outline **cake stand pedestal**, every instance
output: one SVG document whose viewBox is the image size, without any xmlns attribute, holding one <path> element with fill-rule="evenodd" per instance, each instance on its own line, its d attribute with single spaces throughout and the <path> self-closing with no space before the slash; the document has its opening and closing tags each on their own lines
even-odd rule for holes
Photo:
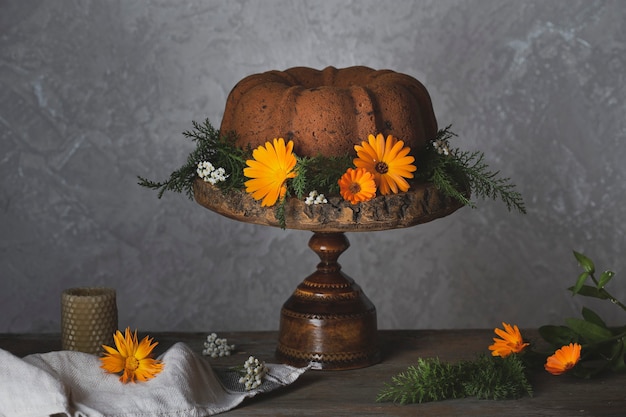
<svg viewBox="0 0 626 417">
<path fill-rule="evenodd" d="M 309 242 L 309 246 L 319 257 L 321 261 L 317 266 L 317 270 L 303 281 L 282 307 L 281 314 L 278 346 L 276 352 L 278 360 L 300 367 L 309 365 L 314 369 L 349 369 L 365 367 L 380 362 L 380 356 L 377 339 L 377 326 L 376 309 L 353 279 L 342 273 L 338 258 L 349 246 L 348 240 L 343 232 L 315 232 Z"/>
<path fill-rule="evenodd" d="M 377 336 L 377 320 L 375 307 L 352 278 L 342 272 L 337 258 L 350 246 L 345 232 L 376 231 L 407 227 L 427 222 L 451 214 L 463 205 L 457 201 L 444 196 L 432 184 L 426 183 L 412 184 L 410 192 L 377 197 L 367 202 L 352 205 L 338 197 L 330 197 L 328 203 L 319 205 L 306 205 L 303 201 L 293 198 L 287 200 L 285 210 L 286 228 L 313 231 L 309 246 L 320 258 L 316 271 L 303 280 L 281 309 L 279 336 L 276 354 L 279 361 L 298 367 L 307 366 L 320 370 L 337 370 L 361 368 L 377 363 L 381 360 Z M 255 224 L 280 226 L 275 216 L 275 208 L 263 207 L 249 195 L 241 190 L 224 193 L 216 187 L 197 179 L 194 185 L 194 197 L 200 205 L 232 219 Z"/>
</svg>

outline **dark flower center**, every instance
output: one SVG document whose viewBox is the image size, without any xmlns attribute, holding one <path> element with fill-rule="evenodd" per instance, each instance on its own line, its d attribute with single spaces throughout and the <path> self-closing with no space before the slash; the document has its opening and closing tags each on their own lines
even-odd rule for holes
<svg viewBox="0 0 626 417">
<path fill-rule="evenodd" d="M 381 162 L 376 163 L 375 168 L 376 171 L 381 174 L 384 174 L 388 172 L 388 165 L 384 162 L 381 161 Z"/>
<path fill-rule="evenodd" d="M 354 182 L 350 184 L 349 189 L 350 193 L 354 195 L 359 193 L 361 191 L 361 187 L 359 183 Z"/>
</svg>

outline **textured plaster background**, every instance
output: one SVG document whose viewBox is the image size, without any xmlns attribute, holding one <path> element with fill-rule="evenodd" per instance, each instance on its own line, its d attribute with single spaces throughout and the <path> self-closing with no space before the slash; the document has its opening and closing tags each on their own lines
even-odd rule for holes
<svg viewBox="0 0 626 417">
<path fill-rule="evenodd" d="M 315 67 L 362 65 L 405 72 L 423 81 L 430 91 L 440 126 L 452 123 L 462 150 L 483 150 L 491 167 L 512 178 L 526 199 L 528 215 L 509 213 L 500 202 L 479 201 L 479 209 L 464 208 L 450 217 L 409 229 L 348 235 L 352 246 L 340 259 L 346 273 L 354 277 L 378 308 L 379 328 L 435 328 L 494 327 L 503 320 L 533 327 L 578 315 L 582 301 L 566 292 L 579 273 L 571 249 L 587 253 L 599 266 L 619 272 L 612 286 L 616 294 L 626 299 L 626 244 L 624 233 L 626 178 L 622 163 L 626 158 L 626 8 L 621 1 L 306 1 L 40 1 L 0 0 L 0 332 L 59 331 L 61 290 L 74 286 L 110 286 L 117 289 L 120 325 L 143 329 L 208 331 L 277 328 L 280 307 L 300 281 L 313 270 L 318 258 L 306 247 L 310 234 L 239 223 L 219 216 L 177 194 L 166 194 L 162 200 L 136 184 L 137 174 L 161 181 L 183 164 L 193 145 L 180 134 L 207 117 L 218 127 L 227 94 L 237 81 L 249 74 L 300 65 Z M 623 314 L 610 306 L 599 309 L 613 322 L 624 322 Z"/>
</svg>

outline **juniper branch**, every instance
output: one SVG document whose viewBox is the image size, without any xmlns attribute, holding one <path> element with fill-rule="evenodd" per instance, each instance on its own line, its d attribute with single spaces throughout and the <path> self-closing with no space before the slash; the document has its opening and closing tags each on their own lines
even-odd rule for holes
<svg viewBox="0 0 626 417">
<path fill-rule="evenodd" d="M 193 122 L 193 130 L 184 131 L 183 135 L 196 143 L 196 147 L 188 156 L 185 164 L 179 169 L 171 173 L 169 178 L 164 181 L 154 181 L 138 176 L 138 184 L 148 188 L 158 190 L 158 198 L 161 198 L 166 191 L 183 192 L 191 199 L 193 198 L 193 183 L 197 175 L 197 164 L 202 161 L 207 161 L 218 167 L 223 167 L 228 175 L 227 180 L 217 185 L 224 190 L 235 188 L 239 189 L 243 187 L 244 178 L 243 171 L 247 157 L 250 152 L 249 149 L 241 149 L 234 145 L 234 134 L 223 135 L 211 125 L 207 118 L 203 123 Z"/>
<path fill-rule="evenodd" d="M 392 378 L 391 383 L 387 383 L 378 395 L 375 401 L 380 402 L 390 401 L 403 404 L 429 402 L 457 398 L 472 397 L 495 400 L 520 398 L 524 395 L 532 396 L 532 388 L 527 378 L 525 367 L 521 359 L 514 355 L 504 358 L 481 355 L 476 359 L 472 361 L 463 361 L 453 364 L 442 362 L 438 358 L 418 359 L 417 365 L 408 367 L 406 371 L 400 373 Z"/>
</svg>

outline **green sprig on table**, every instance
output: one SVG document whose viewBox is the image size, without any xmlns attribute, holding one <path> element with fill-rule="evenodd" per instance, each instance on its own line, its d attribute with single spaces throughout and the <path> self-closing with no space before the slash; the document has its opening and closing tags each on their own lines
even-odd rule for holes
<svg viewBox="0 0 626 417">
<path fill-rule="evenodd" d="M 380 401 L 393 401 L 401 404 L 418 403 L 468 397 L 475 397 L 481 399 L 514 399 L 526 395 L 532 396 L 532 388 L 527 377 L 530 369 L 543 367 L 546 359 L 551 353 L 529 350 L 518 354 L 512 354 L 506 357 L 480 355 L 475 361 L 462 361 L 455 364 L 441 361 L 437 358 L 419 358 L 417 364 L 391 378 L 391 384 L 387 382 L 375 400 Z M 626 326 L 618 327 L 611 327 L 595 312 L 587 307 L 582 307 L 582 318 L 567 318 L 564 325 L 546 325 L 539 328 L 540 336 L 555 349 L 571 343 L 582 344 L 582 354 L 580 360 L 568 373 L 578 377 L 589 378 L 605 371 L 620 372 L 626 370 Z M 574 295 L 580 295 L 608 301 L 626 312 L 626 306 L 607 290 L 606 286 L 616 274 L 609 270 L 602 272 L 596 278 L 596 269 L 593 261 L 581 253 L 574 251 L 574 256 L 583 270 L 579 275 L 574 286 L 567 289 Z"/>
<path fill-rule="evenodd" d="M 512 355 L 504 358 L 481 355 L 477 359 L 462 361 L 455 363 L 442 362 L 437 358 L 418 359 L 418 363 L 392 378 L 392 382 L 385 384 L 385 388 L 377 395 L 376 402 L 392 401 L 402 404 L 429 402 L 470 397 L 495 400 L 520 398 L 525 395 L 532 396 L 532 387 L 528 380 L 524 363 L 518 356 Z"/>
<path fill-rule="evenodd" d="M 564 325 L 548 325 L 538 328 L 543 339 L 554 346 L 561 346 L 568 343 L 578 343 L 582 345 L 582 353 L 581 364 L 573 369 L 572 373 L 577 376 L 588 378 L 606 370 L 617 371 L 626 371 L 626 326 L 616 327 L 610 327 L 598 314 L 588 307 L 582 307 L 582 318 L 567 318 Z M 606 270 L 596 277 L 596 268 L 593 261 L 581 253 L 574 251 L 574 256 L 583 270 L 579 275 L 574 286 L 567 289 L 574 295 L 579 295 L 608 301 L 626 311 L 626 306 L 610 293 L 606 287 L 615 275 L 614 271 Z"/>
</svg>

